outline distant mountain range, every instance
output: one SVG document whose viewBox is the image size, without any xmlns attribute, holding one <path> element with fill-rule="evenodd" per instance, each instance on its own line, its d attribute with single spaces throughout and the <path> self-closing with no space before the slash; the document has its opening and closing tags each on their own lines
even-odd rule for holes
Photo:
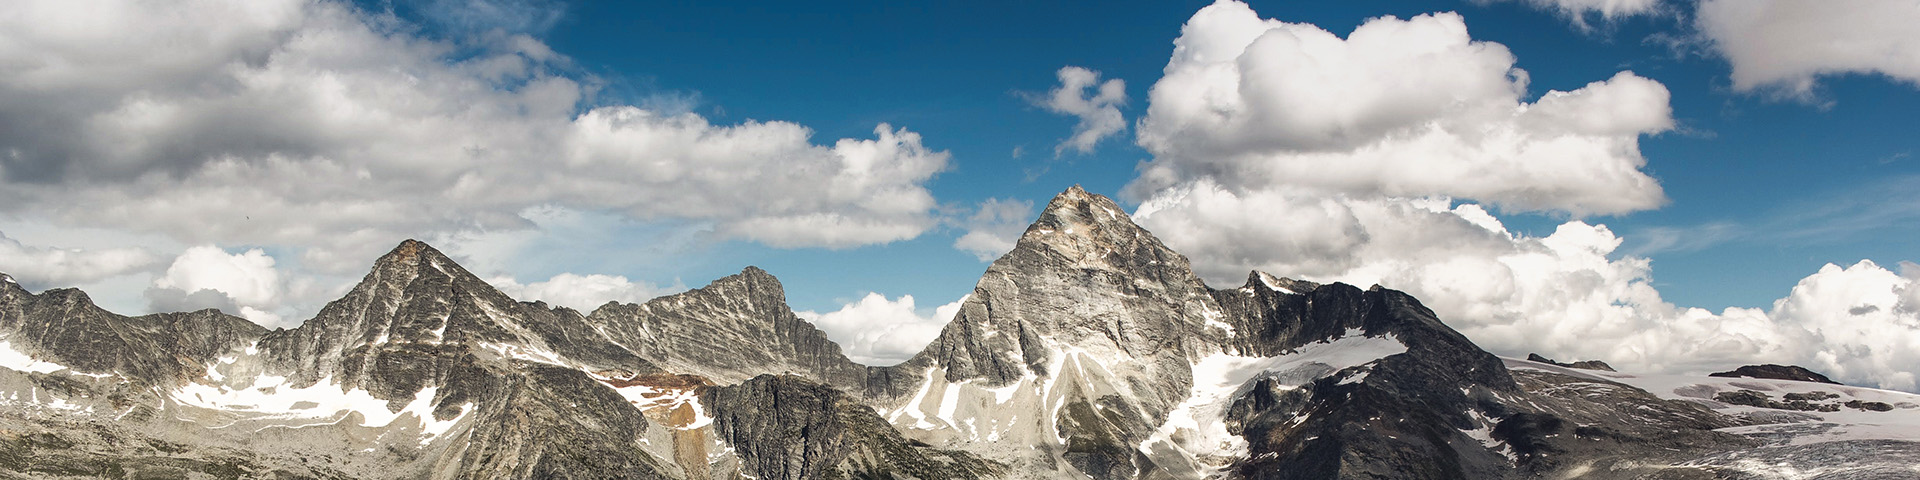
<svg viewBox="0 0 1920 480">
<path fill-rule="evenodd" d="M 1726 378 L 1641 375 L 1609 371 L 1604 364 L 1505 359 L 1482 350 L 1409 295 L 1391 289 L 1305 282 L 1252 271 L 1245 285 L 1217 290 L 1110 200 L 1074 187 L 1055 197 L 1009 252 L 991 265 L 951 322 L 920 354 L 896 366 L 866 366 L 850 361 L 824 333 L 792 313 L 778 279 L 752 266 L 701 288 L 639 304 L 610 303 L 588 312 L 511 299 L 426 244 L 409 239 L 378 260 L 362 282 L 298 328 L 270 330 L 216 310 L 128 317 L 104 311 L 76 289 L 29 291 L 0 281 L 0 474 L 10 478 L 229 478 L 1092 479 L 1920 478 L 1920 395 L 1772 377 L 1764 367 Z"/>
</svg>

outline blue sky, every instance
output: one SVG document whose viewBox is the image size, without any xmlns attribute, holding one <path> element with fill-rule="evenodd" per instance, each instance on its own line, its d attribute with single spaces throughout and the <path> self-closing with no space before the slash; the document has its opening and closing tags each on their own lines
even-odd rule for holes
<svg viewBox="0 0 1920 480">
<path fill-rule="evenodd" d="M 1920 217 L 1920 122 L 1919 7 L 1863 0 L 1827 9 L 1776 1 L 1573 0 L 1333 2 L 766 2 L 569 2 L 554 0 L 276 0 L 202 3 L 185 12 L 127 0 L 86 9 L 34 1 L 1 20 L 0 96 L 0 269 L 33 289 L 80 285 L 108 308 L 127 313 L 217 307 L 275 326 L 292 326 L 358 279 L 371 259 L 405 237 L 426 239 L 513 295 L 582 308 L 670 293 L 757 265 L 784 280 L 790 303 L 860 355 L 880 363 L 917 349 L 946 319 L 938 308 L 958 299 L 1049 198 L 1074 183 L 1115 198 L 1219 287 L 1233 286 L 1249 268 L 1322 281 L 1375 282 L 1416 293 L 1452 324 L 1496 353 L 1598 358 L 1647 370 L 1694 371 L 1747 361 L 1802 362 L 1852 382 L 1913 390 L 1920 348 Z M 1084 151 L 1059 148 L 1082 120 L 1051 99 L 1121 118 Z M 1063 85 L 1065 66 L 1124 83 L 1122 102 Z M 1224 73 L 1247 88 L 1195 94 L 1223 80 Z M 1219 101 L 1218 119 L 1180 106 Z M 1179 56 L 1177 44 L 1237 57 Z"/>
<path fill-rule="evenodd" d="M 1134 175 L 1133 165 L 1149 156 L 1126 137 L 1105 141 L 1095 153 L 1053 158 L 1049 148 L 1070 130 L 1074 120 L 1035 108 L 1020 93 L 1043 93 L 1055 84 L 1051 72 L 1063 65 L 1083 66 L 1128 81 L 1128 114 L 1139 115 L 1146 89 L 1158 78 L 1182 23 L 1206 2 L 997 2 L 903 5 L 893 2 L 662 5 L 601 2 L 564 5 L 562 16 L 543 32 L 552 47 L 573 57 L 581 68 L 617 84 L 612 101 L 634 102 L 657 96 L 691 100 L 693 109 L 718 121 L 788 119 L 813 127 L 821 138 L 857 137 L 884 121 L 925 133 L 931 147 L 953 151 L 955 164 L 928 184 L 940 200 L 964 204 L 994 197 L 1024 199 L 1039 203 L 1074 182 L 1113 196 Z M 1669 300 L 1682 305 L 1764 307 L 1820 265 L 1871 259 L 1886 266 L 1916 258 L 1913 221 L 1801 237 L 1792 230 L 1819 228 L 1821 218 L 1797 218 L 1804 212 L 1860 199 L 1920 171 L 1912 132 L 1920 97 L 1909 82 L 1866 73 L 1825 78 L 1814 104 L 1731 90 L 1727 62 L 1698 51 L 1678 51 L 1655 36 L 1685 36 L 1687 25 L 1678 16 L 1634 16 L 1597 24 L 1585 33 L 1554 13 L 1516 3 L 1430 2 L 1250 2 L 1256 11 L 1278 20 L 1313 23 L 1341 35 L 1371 17 L 1455 11 L 1465 16 L 1474 39 L 1506 44 L 1532 78 L 1530 93 L 1573 89 L 1625 69 L 1661 82 L 1673 92 L 1674 116 L 1682 129 L 1642 139 L 1649 172 L 1663 184 L 1672 203 L 1655 210 L 1597 219 L 1628 238 L 1627 251 L 1643 252 L 1657 264 L 1656 280 Z M 746 259 L 786 278 L 793 302 L 802 309 L 828 309 L 868 291 L 947 299 L 969 289 L 984 265 L 948 245 L 961 232 L 944 228 L 907 242 L 837 251 L 779 251 L 737 244 L 742 253 L 715 253 L 712 264 L 676 273 L 688 283 L 718 275 Z M 1730 233 L 1720 243 L 1654 250 L 1634 233 L 1651 229 L 1698 237 L 1717 224 L 1761 231 Z M 1565 215 L 1504 217 L 1521 230 L 1547 234 Z M 667 282 L 675 278 L 637 268 L 621 274 Z"/>
</svg>

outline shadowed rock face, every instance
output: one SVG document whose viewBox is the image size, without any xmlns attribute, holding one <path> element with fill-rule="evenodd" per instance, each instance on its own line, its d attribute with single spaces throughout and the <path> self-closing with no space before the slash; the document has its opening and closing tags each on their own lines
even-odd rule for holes
<svg viewBox="0 0 1920 480">
<path fill-rule="evenodd" d="M 1249 457 L 1234 464 L 1232 471 L 1249 478 L 1500 478 L 1513 468 L 1464 432 L 1476 428 L 1474 412 L 1499 403 L 1498 396 L 1518 396 L 1522 392 L 1499 360 L 1440 323 L 1433 313 L 1405 293 L 1376 287 L 1366 291 L 1344 284 L 1316 285 L 1254 272 L 1243 288 L 1213 292 L 1246 335 L 1237 339 L 1242 350 L 1273 356 L 1355 331 L 1367 336 L 1393 338 L 1407 347 L 1405 353 L 1384 357 L 1370 365 L 1343 370 L 1296 387 L 1281 382 L 1261 381 L 1251 387 L 1248 395 L 1234 402 L 1227 421 L 1250 443 Z"/>
<path fill-rule="evenodd" d="M 21 353 L 87 373 L 118 372 L 147 386 L 169 387 L 205 372 L 205 364 L 225 352 L 259 339 L 267 330 L 244 319 L 209 309 L 186 313 L 168 313 L 128 317 L 108 312 L 94 305 L 86 294 L 76 289 L 52 289 L 35 296 L 9 281 L 0 283 L 0 335 Z"/>
<path fill-rule="evenodd" d="M 715 433 L 740 449 L 748 470 L 758 478 L 795 480 L 819 478 L 903 478 L 938 479 L 985 478 L 1001 474 L 1002 467 L 962 452 L 938 450 L 908 440 L 857 399 L 831 387 L 791 376 L 761 375 L 737 385 L 710 388 L 701 395 L 715 413 Z"/>
<path fill-rule="evenodd" d="M 1836 385 L 1840 384 L 1823 375 L 1802 367 L 1765 364 L 1743 366 L 1731 371 L 1712 373 L 1708 375 L 1713 377 L 1774 379 L 1823 383 Z"/>
<path fill-rule="evenodd" d="M 297 328 L 271 331 L 214 310 L 124 317 L 97 308 L 77 289 L 32 293 L 0 280 L 0 332 L 11 368 L 0 368 L 0 472 L 36 477 L 391 478 L 918 478 L 922 479 L 1477 478 L 1741 478 L 1740 457 L 1757 442 L 1716 430 L 1752 422 L 1652 394 L 1553 364 L 1507 363 L 1475 346 L 1411 296 L 1390 289 L 1304 282 L 1253 271 L 1241 288 L 1212 290 L 1193 274 L 1187 260 L 1137 225 L 1109 199 L 1074 187 L 1055 197 L 1010 252 L 989 267 L 960 311 L 924 351 L 901 365 L 874 368 L 853 363 L 823 333 L 792 313 L 778 279 L 752 266 L 698 289 L 641 303 L 608 303 L 589 314 L 511 299 L 429 246 L 410 239 L 376 261 L 363 281 Z M 1833 448 L 1775 442 L 1763 454 L 1802 466 L 1844 456 Z M 1912 442 L 1870 443 L 1879 458 L 1907 458 Z M 1854 399 L 1853 412 L 1919 408 Z M 1787 375 L 1826 380 L 1802 368 Z"/>
</svg>

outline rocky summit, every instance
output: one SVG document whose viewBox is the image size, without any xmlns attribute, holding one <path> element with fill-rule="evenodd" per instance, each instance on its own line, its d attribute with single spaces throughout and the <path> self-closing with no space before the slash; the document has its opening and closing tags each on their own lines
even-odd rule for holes
<svg viewBox="0 0 1920 480">
<path fill-rule="evenodd" d="M 1075 186 L 1054 198 L 1008 253 L 991 264 L 953 319 L 923 351 L 900 365 L 862 366 L 788 307 L 780 280 L 753 266 L 701 288 L 635 304 L 613 302 L 586 313 L 508 297 L 425 243 L 407 240 L 376 261 L 362 281 L 297 328 L 269 330 L 216 310 L 126 317 L 98 308 L 77 289 L 30 292 L 0 275 L 0 474 L 10 478 L 424 478 L 869 479 L 1778 478 L 1915 478 L 1920 472 L 1920 395 L 1806 381 L 1798 372 L 1749 372 L 1726 378 L 1618 373 L 1601 363 L 1502 358 L 1482 350 L 1407 293 L 1295 280 L 1256 271 L 1240 287 L 1209 287 L 1184 258 L 1137 224 L 1113 201 Z"/>
</svg>

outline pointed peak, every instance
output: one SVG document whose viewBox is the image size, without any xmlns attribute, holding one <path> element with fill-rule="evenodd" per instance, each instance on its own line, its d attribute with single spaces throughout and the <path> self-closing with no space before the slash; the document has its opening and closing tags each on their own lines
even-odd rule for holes
<svg viewBox="0 0 1920 480">
<path fill-rule="evenodd" d="M 1131 231 L 1140 229 L 1120 206 L 1108 197 L 1088 192 L 1076 184 L 1053 198 L 1030 229 L 1065 230 L 1078 225 L 1084 225 L 1105 229 L 1116 229 Z"/>
<path fill-rule="evenodd" d="M 1048 209 L 1059 207 L 1075 207 L 1092 203 L 1103 202 L 1107 204 L 1114 204 L 1111 200 L 1104 196 L 1088 192 L 1077 183 L 1058 194 L 1049 202 Z"/>
<path fill-rule="evenodd" d="M 1308 293 L 1320 287 L 1317 283 L 1276 276 L 1259 270 L 1251 270 L 1247 282 L 1242 288 L 1250 289 L 1263 288 L 1281 293 L 1296 294 L 1303 294 Z"/>
<path fill-rule="evenodd" d="M 41 293 L 42 297 L 54 299 L 60 302 L 75 305 L 93 305 L 91 298 L 87 293 L 77 288 L 68 287 L 66 288 L 58 288 L 46 290 Z"/>
<path fill-rule="evenodd" d="M 757 289 L 764 289 L 780 295 L 784 300 L 784 288 L 781 282 L 772 274 L 755 266 L 749 266 L 742 269 L 740 273 L 714 281 L 715 285 L 727 281 L 747 284 Z"/>
<path fill-rule="evenodd" d="M 357 289 L 379 284 L 395 286 L 403 286 L 409 284 L 421 274 L 428 271 L 436 271 L 452 277 L 457 281 L 473 285 L 483 285 L 491 290 L 492 286 L 466 270 L 456 262 L 431 246 L 418 240 L 409 239 L 402 242 L 375 262 L 368 274 L 356 288 Z"/>
<path fill-rule="evenodd" d="M 394 264 L 417 265 L 422 258 L 445 258 L 443 254 L 426 243 L 413 239 L 406 239 L 400 243 L 393 249 L 378 260 L 376 264 Z"/>
<path fill-rule="evenodd" d="M 1089 192 L 1076 185 L 1055 196 L 1019 239 L 1008 256 L 1021 257 L 1028 253 L 1045 251 L 1052 255 L 1061 255 L 1089 265 L 1104 264 L 1115 266 L 1138 263 L 1135 267 L 1146 267 L 1162 262 L 1170 262 L 1182 268 L 1187 268 L 1187 260 L 1161 243 L 1153 234 L 1134 222 L 1131 216 L 1110 198 Z"/>
</svg>

